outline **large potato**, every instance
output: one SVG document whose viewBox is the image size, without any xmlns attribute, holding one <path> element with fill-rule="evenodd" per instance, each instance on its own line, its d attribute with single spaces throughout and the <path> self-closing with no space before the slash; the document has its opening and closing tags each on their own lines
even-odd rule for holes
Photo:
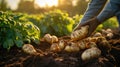
<svg viewBox="0 0 120 67">
<path fill-rule="evenodd" d="M 96 48 L 97 47 L 93 47 L 91 48 L 90 48 L 86 50 L 82 53 L 81 58 L 83 61 L 87 61 L 93 59 L 94 58 L 98 58 L 101 54 L 101 53 L 100 49 Z"/>
</svg>

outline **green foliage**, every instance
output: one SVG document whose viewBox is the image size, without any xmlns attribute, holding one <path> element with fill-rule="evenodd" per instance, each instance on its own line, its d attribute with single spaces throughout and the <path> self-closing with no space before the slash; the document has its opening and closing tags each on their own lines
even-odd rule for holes
<svg viewBox="0 0 120 67">
<path fill-rule="evenodd" d="M 40 29 L 41 30 L 41 34 L 42 36 L 46 34 L 46 33 L 50 33 L 50 34 L 58 36 L 62 36 L 70 34 L 71 30 L 72 32 L 72 27 L 74 23 L 73 19 L 69 17 L 67 13 L 62 12 L 59 10 L 54 10 L 56 11 L 51 11 L 44 14 L 40 21 L 37 25 Z"/>
<path fill-rule="evenodd" d="M 100 24 L 95 31 L 101 31 L 103 28 L 103 24 Z"/>
<path fill-rule="evenodd" d="M 16 14 L 9 12 L 0 12 L 0 46 L 3 46 L 3 48 L 7 48 L 9 50 L 12 46 L 16 45 L 18 47 L 22 47 L 24 43 L 24 41 L 29 41 L 33 40 L 34 41 L 39 40 L 40 34 L 39 36 L 40 32 L 40 30 L 36 27 L 38 26 L 36 26 L 25 18 L 25 15 L 21 14 Z"/>
<path fill-rule="evenodd" d="M 103 23 L 103 28 L 114 28 L 118 27 L 118 22 L 116 18 L 114 17 L 108 20 Z"/>
<path fill-rule="evenodd" d="M 107 20 L 101 24 L 97 27 L 96 31 L 100 31 L 100 30 L 109 28 L 113 29 L 118 27 L 118 22 L 116 18 L 114 17 L 112 18 L 111 18 Z"/>
<path fill-rule="evenodd" d="M 83 16 L 84 15 L 77 15 L 73 16 L 73 19 L 75 23 L 74 22 L 73 29 L 79 24 L 79 23 Z"/>
</svg>

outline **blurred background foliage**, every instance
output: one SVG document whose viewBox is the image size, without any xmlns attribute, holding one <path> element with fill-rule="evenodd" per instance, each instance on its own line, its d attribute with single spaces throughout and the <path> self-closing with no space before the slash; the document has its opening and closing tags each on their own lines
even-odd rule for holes
<svg viewBox="0 0 120 67">
<path fill-rule="evenodd" d="M 47 33 L 53 34 L 59 36 L 63 36 L 67 34 L 70 34 L 76 25 L 78 24 L 82 17 L 85 11 L 90 0 L 48 0 L 50 1 L 46 0 L 42 1 L 43 0 L 0 0 L 0 11 L 4 11 L 2 12 L 9 11 L 15 13 L 20 13 L 24 14 L 24 18 L 25 16 L 29 21 L 33 23 L 41 29 L 41 34 L 39 35 L 43 36 L 46 32 Z M 100 30 L 104 28 L 114 28 L 118 27 L 118 23 L 116 22 L 118 22 L 115 17 L 112 18 L 108 20 L 104 22 L 106 23 L 104 23 L 98 26 L 97 30 Z M 53 3 L 51 2 L 57 1 L 57 5 L 54 5 L 50 6 L 49 4 L 45 4 L 43 7 L 42 3 L 45 2 L 45 1 L 49 3 L 49 1 L 51 5 Z"/>
</svg>

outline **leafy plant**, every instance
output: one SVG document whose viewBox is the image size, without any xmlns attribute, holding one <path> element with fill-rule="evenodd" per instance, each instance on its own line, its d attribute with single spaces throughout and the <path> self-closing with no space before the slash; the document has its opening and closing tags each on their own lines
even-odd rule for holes
<svg viewBox="0 0 120 67">
<path fill-rule="evenodd" d="M 79 24 L 79 23 L 83 16 L 84 15 L 77 15 L 73 16 L 73 19 L 75 23 L 74 22 L 73 29 Z"/>
<path fill-rule="evenodd" d="M 118 22 L 116 18 L 114 17 L 112 18 L 111 18 L 103 23 L 103 28 L 114 28 L 118 27 Z"/>
<path fill-rule="evenodd" d="M 51 11 L 44 14 L 40 21 L 37 25 L 40 29 L 41 30 L 41 34 L 42 36 L 46 34 L 47 33 L 58 36 L 62 36 L 67 35 L 72 31 L 72 27 L 74 23 L 73 19 L 68 16 L 68 14 L 63 12 L 59 10 L 54 10 L 56 11 Z"/>
<path fill-rule="evenodd" d="M 10 12 L 0 12 L 0 45 L 4 46 L 3 47 L 3 48 L 7 48 L 9 50 L 12 46 L 16 45 L 18 47 L 22 47 L 25 42 L 27 41 L 29 43 L 32 41 L 37 42 L 39 40 L 40 34 L 39 36 L 40 32 L 39 28 L 36 27 L 38 26 L 36 26 L 25 18 L 23 14 L 17 14 Z"/>
</svg>

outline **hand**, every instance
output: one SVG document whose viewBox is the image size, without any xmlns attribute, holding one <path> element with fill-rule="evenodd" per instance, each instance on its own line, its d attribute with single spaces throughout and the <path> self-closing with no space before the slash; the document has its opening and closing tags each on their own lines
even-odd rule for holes
<svg viewBox="0 0 120 67">
<path fill-rule="evenodd" d="M 75 31 L 81 29 L 82 26 L 84 26 L 88 25 L 89 26 L 88 31 L 87 37 L 91 35 L 100 23 L 97 19 L 96 17 L 94 18 L 93 18 L 89 20 L 82 24 L 77 25 L 73 31 Z"/>
</svg>

